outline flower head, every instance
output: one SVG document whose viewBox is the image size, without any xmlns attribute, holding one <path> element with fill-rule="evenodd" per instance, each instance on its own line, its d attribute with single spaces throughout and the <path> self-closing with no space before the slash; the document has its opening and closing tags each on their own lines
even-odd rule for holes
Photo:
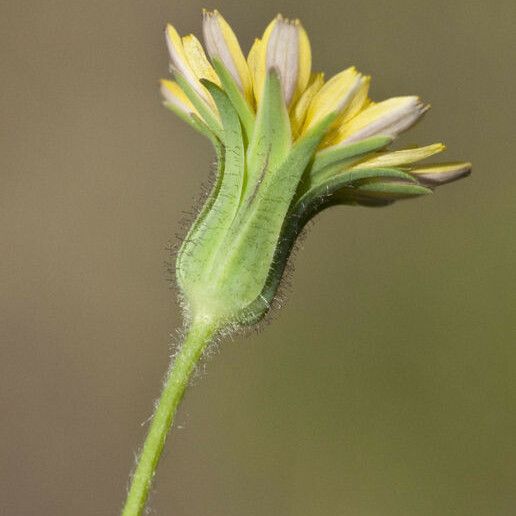
<svg viewBox="0 0 516 516">
<path fill-rule="evenodd" d="M 350 66 L 326 81 L 322 73 L 313 73 L 309 40 L 299 20 L 288 20 L 279 15 L 267 26 L 261 38 L 256 39 L 246 59 L 232 29 L 218 11 L 203 11 L 203 34 L 208 56 L 194 35 L 181 37 L 170 24 L 165 31 L 175 81 L 163 80 L 161 88 L 165 105 L 211 140 L 216 149 L 219 163 L 218 176 L 212 191 L 178 254 L 176 267 L 178 280 L 189 314 L 238 325 L 250 323 L 264 315 L 273 299 L 293 244 L 305 223 L 323 209 L 339 204 L 373 206 L 387 205 L 397 200 L 429 194 L 434 187 L 456 180 L 470 173 L 470 163 L 418 165 L 419 161 L 443 151 L 446 147 L 440 144 L 391 151 L 390 146 L 397 137 L 417 122 L 430 107 L 415 96 L 394 97 L 377 103 L 369 98 L 370 78 Z"/>
</svg>

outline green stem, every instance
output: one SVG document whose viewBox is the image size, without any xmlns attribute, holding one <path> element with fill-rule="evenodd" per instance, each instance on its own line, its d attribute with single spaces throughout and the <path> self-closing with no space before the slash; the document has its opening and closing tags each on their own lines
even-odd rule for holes
<svg viewBox="0 0 516 516">
<path fill-rule="evenodd" d="M 141 515 L 146 503 L 150 487 L 170 428 L 175 414 L 196 364 L 215 332 L 214 325 L 204 321 L 200 322 L 193 321 L 179 352 L 174 361 L 172 362 L 146 438 L 134 473 L 123 510 L 121 516 L 137 516 Z"/>
</svg>

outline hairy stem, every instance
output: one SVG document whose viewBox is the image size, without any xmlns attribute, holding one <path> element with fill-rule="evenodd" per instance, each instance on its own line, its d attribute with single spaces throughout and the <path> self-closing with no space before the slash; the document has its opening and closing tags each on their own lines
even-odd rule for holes
<svg viewBox="0 0 516 516">
<path fill-rule="evenodd" d="M 121 516 L 137 516 L 141 515 L 146 503 L 151 484 L 164 446 L 167 435 L 172 423 L 177 409 L 196 364 L 213 336 L 215 329 L 213 325 L 204 321 L 193 321 L 179 352 L 171 364 L 161 395 L 159 399 L 130 485 L 126 501 Z"/>
</svg>

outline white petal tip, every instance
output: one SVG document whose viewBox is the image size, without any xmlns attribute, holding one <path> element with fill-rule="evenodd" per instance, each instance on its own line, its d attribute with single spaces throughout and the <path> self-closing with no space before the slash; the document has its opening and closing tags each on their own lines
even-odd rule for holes
<svg viewBox="0 0 516 516">
<path fill-rule="evenodd" d="M 449 183 L 461 179 L 470 175 L 472 170 L 472 164 L 466 162 L 464 163 L 451 164 L 443 165 L 436 165 L 417 169 L 412 172 L 421 184 L 432 187 Z"/>
</svg>

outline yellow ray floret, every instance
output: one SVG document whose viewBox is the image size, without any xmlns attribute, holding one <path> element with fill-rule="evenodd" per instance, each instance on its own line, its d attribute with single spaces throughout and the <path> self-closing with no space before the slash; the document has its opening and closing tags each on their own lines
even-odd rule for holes
<svg viewBox="0 0 516 516">
<path fill-rule="evenodd" d="M 165 103 L 169 104 L 177 109 L 187 115 L 195 114 L 199 117 L 199 114 L 180 86 L 174 81 L 162 79 L 160 82 L 161 86 L 161 92 L 165 100 Z"/>
<path fill-rule="evenodd" d="M 470 174 L 472 166 L 472 164 L 468 162 L 457 162 L 453 163 L 444 163 L 433 165 L 421 166 L 413 168 L 410 172 L 411 174 L 416 176 L 420 183 L 430 186 L 436 186 L 454 181 Z"/>
<path fill-rule="evenodd" d="M 373 158 L 366 160 L 355 166 L 352 168 L 375 168 L 396 167 L 410 164 L 427 158 L 433 155 L 441 152 L 445 150 L 445 145 L 441 143 L 437 143 L 428 146 L 402 150 L 398 151 L 377 153 Z"/>
<path fill-rule="evenodd" d="M 309 106 L 303 130 L 305 132 L 331 113 L 336 112 L 340 113 L 336 125 L 341 122 L 349 108 L 355 110 L 361 108 L 363 103 L 367 97 L 367 93 L 369 81 L 357 71 L 355 67 L 351 67 L 334 76 L 319 90 L 313 98 Z M 356 98 L 361 99 L 357 105 Z"/>
<path fill-rule="evenodd" d="M 318 73 L 313 75 L 307 87 L 293 107 L 290 113 L 292 131 L 295 136 L 298 136 L 305 121 L 308 109 L 314 97 L 324 84 L 324 73 Z"/>
<path fill-rule="evenodd" d="M 256 38 L 248 54 L 247 61 L 248 66 L 252 80 L 253 94 L 256 100 L 261 94 L 261 90 L 263 86 L 263 82 L 265 78 L 266 70 L 265 63 L 265 59 L 262 59 L 262 52 L 263 42 L 260 38 Z"/>
<path fill-rule="evenodd" d="M 348 143 L 376 135 L 382 135 L 395 137 L 403 131 L 407 129 L 415 123 L 424 113 L 428 108 L 415 96 L 405 96 L 392 98 L 379 103 L 372 103 L 365 109 L 340 129 L 340 137 L 342 142 Z"/>
<path fill-rule="evenodd" d="M 162 81 L 161 90 L 166 102 L 182 114 L 202 116 L 208 123 L 213 117 L 216 124 L 220 119 L 213 99 L 201 80 L 206 79 L 222 87 L 224 82 L 232 79 L 241 91 L 243 98 L 237 109 L 251 120 L 259 108 L 267 73 L 274 69 L 280 80 L 284 101 L 288 109 L 293 139 L 299 138 L 330 114 L 336 114 L 335 120 L 320 144 L 319 149 L 346 145 L 375 136 L 388 136 L 394 138 L 418 121 L 429 107 L 416 96 L 395 97 L 376 103 L 368 98 L 370 78 L 359 73 L 355 67 L 350 67 L 337 74 L 325 83 L 323 73 L 311 73 L 311 52 L 309 39 L 299 20 L 288 20 L 279 15 L 270 22 L 260 38 L 255 39 L 246 60 L 232 28 L 218 11 L 203 10 L 203 31 L 206 48 L 211 61 L 219 63 L 229 72 L 221 81 L 198 39 L 193 34 L 181 38 L 172 24 L 167 26 L 166 35 L 172 67 L 186 82 L 178 80 L 184 89 L 174 81 Z M 405 166 L 444 150 L 442 143 L 429 146 L 393 152 L 378 152 L 356 165 L 365 168 Z M 439 168 L 418 168 L 417 174 L 423 178 L 439 180 L 460 175 L 467 164 L 453 164 Z"/>
<path fill-rule="evenodd" d="M 278 15 L 266 28 L 261 39 L 256 39 L 248 57 L 248 63 L 252 74 L 254 95 L 258 104 L 261 98 L 267 69 L 275 69 L 280 77 L 287 106 L 291 105 L 304 91 L 310 78 L 311 66 L 311 53 L 309 41 L 305 31 L 298 19 L 291 21 Z"/>
<path fill-rule="evenodd" d="M 186 52 L 184 48 L 183 41 L 174 27 L 169 24 L 166 29 L 166 39 L 171 61 L 173 68 L 185 78 L 198 95 L 206 101 L 211 102 L 211 98 L 209 94 L 199 81 L 191 66 Z"/>
<path fill-rule="evenodd" d="M 268 24 L 261 38 L 256 38 L 253 45 L 251 48 L 247 59 L 249 68 L 252 75 L 253 91 L 257 104 L 261 98 L 264 85 L 267 68 L 266 67 L 266 54 L 269 38 L 277 22 L 278 16 Z"/>
<path fill-rule="evenodd" d="M 252 81 L 247 62 L 243 54 L 238 40 L 230 26 L 217 10 L 211 12 L 203 9 L 203 31 L 205 43 L 209 54 L 212 59 L 218 58 L 228 70 L 248 101 L 252 103 Z"/>
<path fill-rule="evenodd" d="M 182 38 L 184 51 L 189 65 L 195 76 L 199 79 L 207 79 L 220 86 L 220 81 L 216 73 L 208 59 L 200 42 L 193 34 L 191 34 Z"/>
<path fill-rule="evenodd" d="M 300 21 L 296 19 L 295 22 L 298 33 L 299 57 L 299 67 L 297 85 L 294 100 L 300 97 L 305 90 L 309 82 L 311 75 L 312 61 L 310 41 L 307 34 Z"/>
</svg>

